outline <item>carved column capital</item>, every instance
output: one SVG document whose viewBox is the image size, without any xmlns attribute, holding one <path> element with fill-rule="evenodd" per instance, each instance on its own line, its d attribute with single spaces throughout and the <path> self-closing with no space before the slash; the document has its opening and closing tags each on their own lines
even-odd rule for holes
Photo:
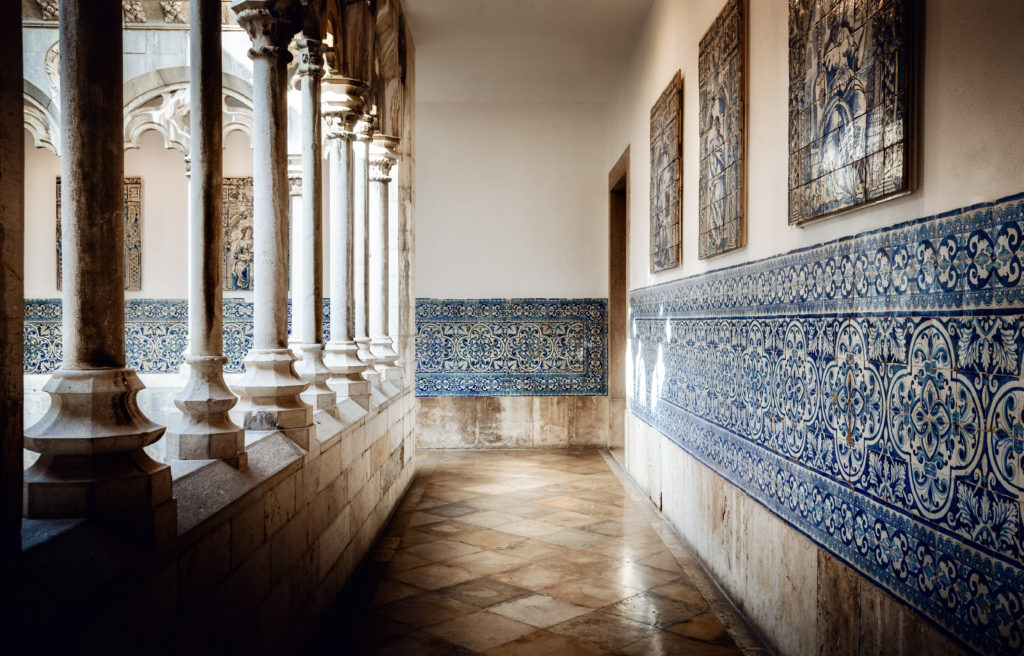
<svg viewBox="0 0 1024 656">
<path fill-rule="evenodd" d="M 338 76 L 328 75 L 323 78 L 321 89 L 321 98 L 322 114 L 328 126 L 327 138 L 354 138 L 357 124 L 362 117 L 365 104 L 365 96 L 368 91 L 367 85 L 362 81 Z"/>
<path fill-rule="evenodd" d="M 322 42 L 318 40 L 306 38 L 301 38 L 296 41 L 296 45 L 299 53 L 299 57 L 297 73 L 298 76 L 309 76 L 318 81 L 323 75 L 324 71 L 324 59 L 321 53 L 322 47 Z"/>
<path fill-rule="evenodd" d="M 59 7 L 58 0 L 35 0 L 35 4 L 39 7 L 42 19 L 46 21 L 57 21 L 59 17 Z"/>
<path fill-rule="evenodd" d="M 371 141 L 376 131 L 376 118 L 369 114 L 364 114 L 358 118 L 355 127 L 355 135 L 358 140 L 369 142 Z"/>
<path fill-rule="evenodd" d="M 370 153 L 370 181 L 387 183 L 391 181 L 390 170 L 398 160 L 397 147 L 400 142 L 397 137 L 376 133 L 372 139 Z"/>
<path fill-rule="evenodd" d="M 287 50 L 292 37 L 298 30 L 291 16 L 273 8 L 277 3 L 272 0 L 241 0 L 231 5 L 237 16 L 238 24 L 246 31 L 253 43 L 248 52 L 250 58 L 267 57 L 275 57 L 286 63 L 291 61 L 293 55 Z"/>
</svg>

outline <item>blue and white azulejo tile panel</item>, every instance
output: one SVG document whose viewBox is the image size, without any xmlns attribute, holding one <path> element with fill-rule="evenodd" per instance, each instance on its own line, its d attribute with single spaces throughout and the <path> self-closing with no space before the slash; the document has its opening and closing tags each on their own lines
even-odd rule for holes
<svg viewBox="0 0 1024 656">
<path fill-rule="evenodd" d="M 141 373 L 177 373 L 184 362 L 188 335 L 188 303 L 184 300 L 170 299 L 133 299 L 125 302 L 127 366 Z M 26 300 L 24 330 L 25 360 L 24 369 L 25 374 L 48 374 L 59 368 L 62 361 L 61 299 Z M 253 303 L 240 299 L 225 299 L 223 306 L 223 329 L 224 353 L 228 360 L 225 373 L 240 373 L 244 371 L 243 359 L 252 347 L 253 335 Z M 329 304 L 325 299 L 323 307 L 325 342 L 328 338 Z"/>
<path fill-rule="evenodd" d="M 416 396 L 523 396 L 556 395 L 607 395 L 607 301 L 601 299 L 416 299 Z"/>
<path fill-rule="evenodd" d="M 1022 653 L 1024 645 L 1024 545 L 1020 516 L 1024 497 L 1024 321 L 1024 194 L 633 292 L 630 299 L 633 373 L 632 412 L 827 550 L 980 653 Z"/>
</svg>

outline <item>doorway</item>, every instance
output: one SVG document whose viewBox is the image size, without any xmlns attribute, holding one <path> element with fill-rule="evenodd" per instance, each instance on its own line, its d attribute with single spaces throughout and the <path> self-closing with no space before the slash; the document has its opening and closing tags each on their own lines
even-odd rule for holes
<svg viewBox="0 0 1024 656">
<path fill-rule="evenodd" d="M 609 450 L 620 464 L 625 466 L 625 451 L 626 376 L 628 303 L 628 256 L 629 214 L 629 148 L 628 145 L 609 173 L 609 259 L 608 345 L 609 361 L 608 365 L 609 427 L 608 440 Z"/>
</svg>

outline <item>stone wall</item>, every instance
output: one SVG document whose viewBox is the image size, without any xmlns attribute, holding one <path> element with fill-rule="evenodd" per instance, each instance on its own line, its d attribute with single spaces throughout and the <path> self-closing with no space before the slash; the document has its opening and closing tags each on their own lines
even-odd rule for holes
<svg viewBox="0 0 1024 656">
<path fill-rule="evenodd" d="M 325 440 L 314 440 L 308 453 L 277 432 L 249 437 L 249 472 L 242 473 L 216 460 L 201 467 L 174 465 L 174 492 L 178 506 L 178 535 L 174 543 L 154 551 L 121 541 L 94 521 L 25 520 L 22 575 L 24 635 L 45 635 L 46 650 L 65 648 L 83 652 L 130 653 L 144 646 L 147 653 L 209 653 L 224 649 L 234 653 L 282 653 L 297 650 L 311 634 L 371 546 L 411 482 L 415 469 L 415 397 L 410 390 L 389 400 Z M 61 617 L 61 630 L 54 633 L 53 617 Z"/>
</svg>

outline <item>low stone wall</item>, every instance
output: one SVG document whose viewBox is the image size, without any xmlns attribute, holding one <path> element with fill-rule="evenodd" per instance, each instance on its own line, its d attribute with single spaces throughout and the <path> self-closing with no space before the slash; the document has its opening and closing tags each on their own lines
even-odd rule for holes
<svg viewBox="0 0 1024 656">
<path fill-rule="evenodd" d="M 422 448 L 532 448 L 605 447 L 608 443 L 609 412 L 607 396 L 539 396 L 535 397 L 418 397 L 418 446 Z"/>
<path fill-rule="evenodd" d="M 24 520 L 22 565 L 23 635 L 36 635 L 47 651 L 123 653 L 294 653 L 306 641 L 375 541 L 415 474 L 415 399 L 410 389 L 388 400 L 331 436 L 314 440 L 308 453 L 277 432 L 246 435 L 250 469 L 243 473 L 218 460 L 197 468 L 173 465 L 178 514 L 178 539 L 154 551 L 124 541 L 96 522 L 81 520 Z"/>
</svg>

